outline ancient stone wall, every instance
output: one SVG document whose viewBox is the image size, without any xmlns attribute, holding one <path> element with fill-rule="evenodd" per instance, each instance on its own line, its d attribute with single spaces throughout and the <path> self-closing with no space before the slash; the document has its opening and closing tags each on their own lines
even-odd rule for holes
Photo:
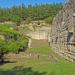
<svg viewBox="0 0 75 75">
<path fill-rule="evenodd" d="M 51 28 L 51 37 L 50 35 L 51 41 L 51 45 L 55 52 L 57 53 L 66 59 L 70 61 L 75 61 L 75 0 L 69 0 L 69 2 L 64 5 L 62 10 L 57 14 L 53 21 L 53 24 Z"/>
</svg>

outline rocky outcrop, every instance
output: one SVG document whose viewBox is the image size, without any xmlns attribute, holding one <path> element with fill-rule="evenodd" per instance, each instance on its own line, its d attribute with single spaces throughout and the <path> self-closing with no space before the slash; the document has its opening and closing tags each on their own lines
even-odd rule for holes
<svg viewBox="0 0 75 75">
<path fill-rule="evenodd" d="M 40 27 L 42 28 L 37 27 L 36 31 L 32 31 L 25 34 L 33 39 L 39 39 L 37 40 L 44 39 L 48 39 L 48 35 L 50 31 L 50 27 Z"/>
<path fill-rule="evenodd" d="M 47 26 L 50 25 L 45 22 L 45 21 L 39 20 L 41 21 L 31 21 L 28 23 L 25 21 L 24 21 L 20 24 L 19 28 L 23 28 L 23 29 L 27 28 L 27 29 L 32 31 L 36 31 L 37 27 Z"/>
</svg>

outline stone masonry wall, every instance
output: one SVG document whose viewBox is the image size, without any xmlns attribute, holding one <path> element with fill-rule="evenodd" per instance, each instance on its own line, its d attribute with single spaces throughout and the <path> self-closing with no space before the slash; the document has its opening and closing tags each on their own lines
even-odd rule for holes
<svg viewBox="0 0 75 75">
<path fill-rule="evenodd" d="M 51 41 L 51 45 L 55 52 L 59 54 L 59 55 L 63 57 L 67 60 L 74 62 L 75 60 L 75 0 L 69 0 L 69 2 L 64 5 L 62 10 L 57 14 L 53 21 L 53 24 L 51 28 L 51 36 L 50 34 Z"/>
</svg>

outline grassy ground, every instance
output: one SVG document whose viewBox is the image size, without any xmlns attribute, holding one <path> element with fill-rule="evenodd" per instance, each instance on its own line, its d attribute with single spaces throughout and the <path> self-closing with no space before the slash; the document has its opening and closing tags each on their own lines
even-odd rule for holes
<svg viewBox="0 0 75 75">
<path fill-rule="evenodd" d="M 31 48 L 32 53 L 33 52 L 44 53 L 50 53 L 51 52 L 51 48 L 47 47 L 41 47 L 39 48 Z"/>
<path fill-rule="evenodd" d="M 34 42 L 32 44 L 32 48 L 26 52 L 25 53 L 21 53 L 17 55 L 12 55 L 12 58 L 10 55 L 8 59 L 9 60 L 11 61 L 8 63 L 6 63 L 2 65 L 0 65 L 0 75 L 75 75 L 75 63 L 73 63 L 66 61 L 52 51 L 52 49 L 48 47 L 48 43 L 45 41 L 41 42 L 44 43 L 40 45 L 42 46 L 38 46 L 41 41 L 37 42 L 35 42 L 38 40 L 34 40 Z M 39 54 L 39 59 L 38 57 Z M 37 46 L 36 44 L 37 43 Z"/>
</svg>

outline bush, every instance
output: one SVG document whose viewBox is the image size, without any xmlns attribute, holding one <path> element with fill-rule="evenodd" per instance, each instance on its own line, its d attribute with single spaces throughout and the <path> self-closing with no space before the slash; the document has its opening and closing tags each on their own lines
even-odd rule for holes
<svg viewBox="0 0 75 75">
<path fill-rule="evenodd" d="M 4 54 L 9 52 L 13 52 L 16 53 L 27 48 L 28 41 L 28 37 L 13 29 L 12 31 L 9 26 L 5 25 L 1 25 L 3 26 L 0 25 L 0 29 L 1 36 L 4 36 L 5 38 L 3 41 L 0 37 L 0 54 L 2 58 L 0 58 L 3 62 L 3 58 L 2 60 Z"/>
</svg>

